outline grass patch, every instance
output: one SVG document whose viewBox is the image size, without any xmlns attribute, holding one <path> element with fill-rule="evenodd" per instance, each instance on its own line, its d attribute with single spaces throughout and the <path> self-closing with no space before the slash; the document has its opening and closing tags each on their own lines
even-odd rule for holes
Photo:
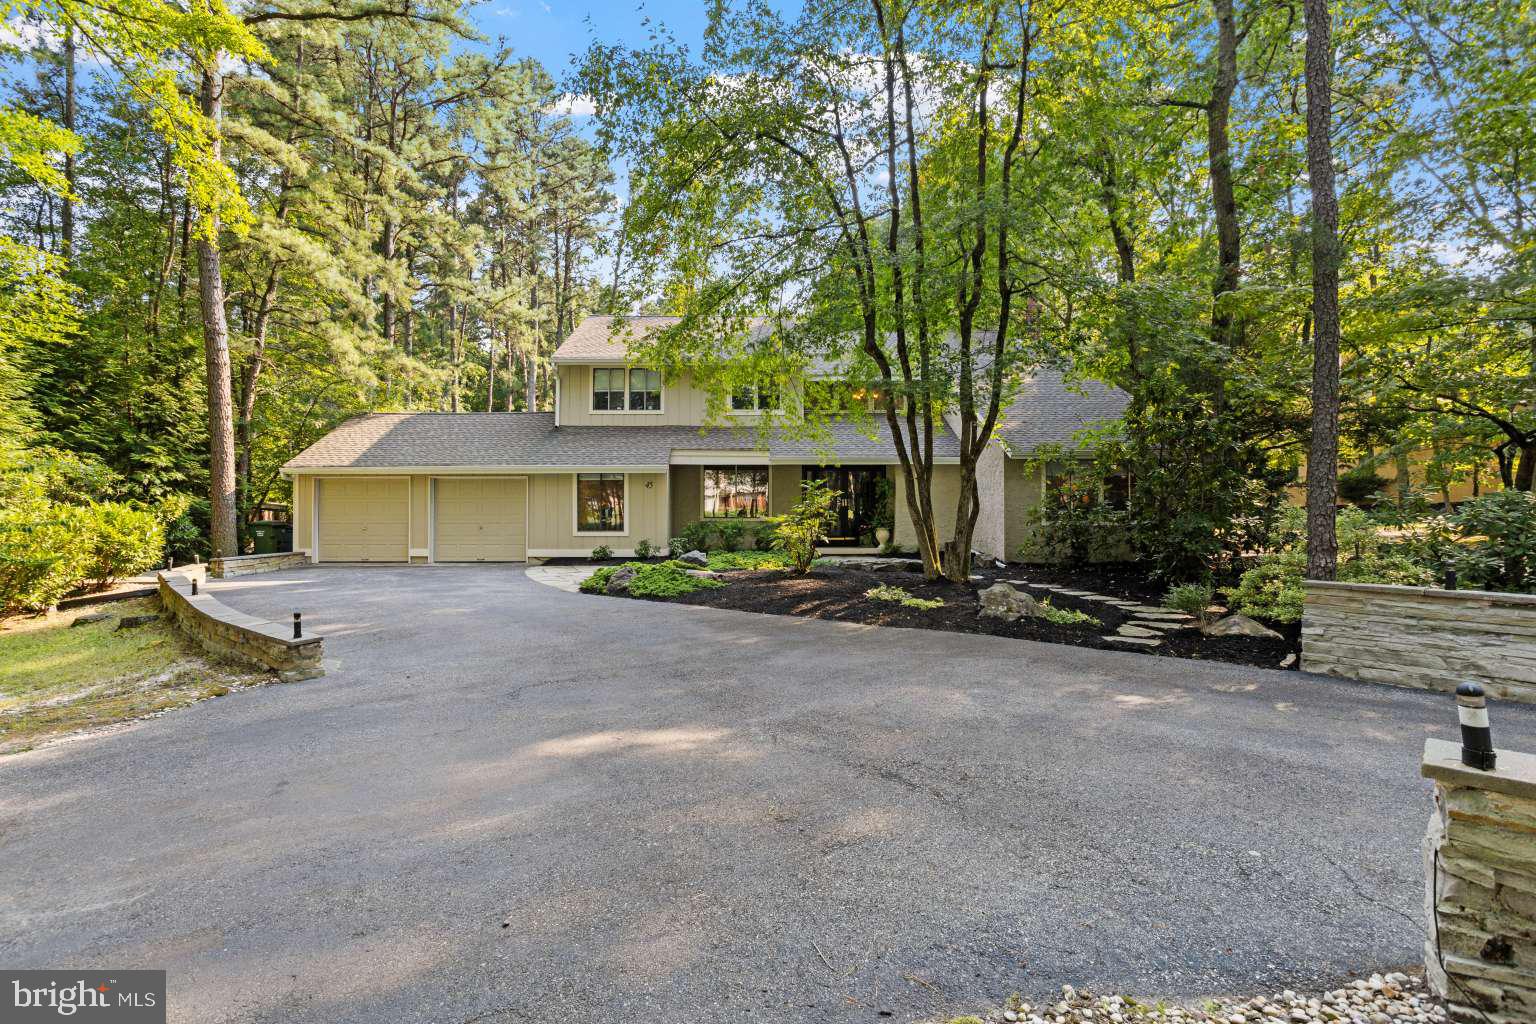
<svg viewBox="0 0 1536 1024">
<path fill-rule="evenodd" d="M 1056 625 L 1073 626 L 1079 625 L 1103 628 L 1103 623 L 1100 619 L 1084 612 L 1072 609 L 1054 607 L 1050 603 L 1049 598 L 1039 603 L 1042 617 Z"/>
<path fill-rule="evenodd" d="M 110 605 L 111 619 L 72 628 L 68 624 L 94 608 L 11 622 L 0 634 L 0 754 L 29 749 L 43 740 L 86 729 L 130 720 L 268 681 L 266 673 L 211 661 L 167 620 L 121 631 L 115 629 L 119 616 L 158 613 L 155 599 L 142 599 Z"/>
<path fill-rule="evenodd" d="M 945 603 L 942 599 L 925 599 L 915 597 L 901 587 L 885 584 L 866 590 L 865 596 L 873 600 L 899 604 L 904 607 L 925 610 L 930 610 L 943 607 Z"/>
<path fill-rule="evenodd" d="M 657 564 L 625 563 L 636 570 L 628 585 L 628 592 L 631 596 L 662 598 L 679 596 L 700 590 L 717 589 L 725 585 L 721 582 L 692 575 L 687 570 L 697 568 L 674 560 Z M 599 569 L 581 583 L 580 590 L 589 593 L 605 593 L 613 575 L 626 566 L 607 566 Z"/>
</svg>

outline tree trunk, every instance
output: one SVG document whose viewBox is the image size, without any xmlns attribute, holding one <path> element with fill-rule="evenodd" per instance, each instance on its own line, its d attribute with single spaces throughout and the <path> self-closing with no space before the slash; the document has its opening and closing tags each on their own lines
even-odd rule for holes
<svg viewBox="0 0 1536 1024">
<path fill-rule="evenodd" d="M 1337 543 L 1335 517 L 1337 498 L 1340 330 L 1338 298 L 1339 266 L 1338 211 L 1331 139 L 1331 84 L 1334 60 L 1328 0 L 1305 0 L 1305 75 L 1307 99 L 1307 150 L 1311 205 L 1313 369 L 1311 430 L 1307 478 L 1307 575 L 1311 579 L 1334 580 L 1337 568 Z"/>
<path fill-rule="evenodd" d="M 1207 112 L 1207 140 L 1209 171 L 1218 249 L 1218 266 L 1213 285 L 1217 306 L 1213 311 L 1212 328 L 1214 340 L 1230 350 L 1240 346 L 1242 333 L 1241 324 L 1231 312 L 1221 308 L 1221 296 L 1239 289 L 1241 277 L 1240 231 L 1233 179 L 1229 135 L 1230 104 L 1238 82 L 1237 65 L 1238 40 L 1233 0 L 1212 0 L 1217 22 L 1217 67 Z"/>
<path fill-rule="evenodd" d="M 1529 492 L 1533 489 L 1533 482 L 1536 482 L 1536 444 L 1521 445 L 1518 464 L 1511 482 L 1514 490 Z"/>
<path fill-rule="evenodd" d="M 198 238 L 199 289 L 204 332 L 210 462 L 210 536 L 212 557 L 237 555 L 237 519 L 230 355 L 218 234 L 220 225 L 217 212 L 210 212 Z M 223 84 L 216 53 L 202 73 L 200 95 L 202 113 L 210 120 L 212 132 L 211 152 L 215 160 L 222 159 L 220 131 Z"/>
<path fill-rule="evenodd" d="M 72 26 L 66 29 L 64 44 L 64 70 L 63 127 L 71 132 L 76 130 L 76 42 L 74 30 Z M 74 153 L 66 153 L 64 157 L 64 174 L 70 193 L 63 198 L 61 216 L 61 252 L 66 262 L 72 262 L 74 253 L 74 189 L 76 182 L 76 159 Z"/>
</svg>

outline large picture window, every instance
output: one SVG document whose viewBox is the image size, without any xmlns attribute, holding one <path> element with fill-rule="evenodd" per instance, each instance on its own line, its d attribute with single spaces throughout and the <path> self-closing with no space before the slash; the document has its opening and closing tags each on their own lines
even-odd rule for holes
<svg viewBox="0 0 1536 1024">
<path fill-rule="evenodd" d="M 703 470 L 704 518 L 761 518 L 768 514 L 769 471 L 767 467 L 707 467 Z"/>
<path fill-rule="evenodd" d="M 625 370 L 621 368 L 596 368 L 592 370 L 593 376 L 592 407 L 594 411 L 623 411 L 625 407 Z"/>
<path fill-rule="evenodd" d="M 623 473 L 583 473 L 576 476 L 576 532 L 581 533 L 621 533 L 625 531 L 625 478 Z"/>
</svg>

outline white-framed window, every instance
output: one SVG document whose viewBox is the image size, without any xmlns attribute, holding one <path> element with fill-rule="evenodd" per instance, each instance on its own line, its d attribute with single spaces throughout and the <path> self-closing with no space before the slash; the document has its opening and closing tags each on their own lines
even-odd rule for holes
<svg viewBox="0 0 1536 1024">
<path fill-rule="evenodd" d="M 662 384 L 660 372 L 645 368 L 593 367 L 592 372 L 592 412 L 660 412 L 662 408 Z"/>
<path fill-rule="evenodd" d="M 642 368 L 631 368 L 629 372 L 629 411 L 637 411 L 656 412 L 661 410 L 662 392 L 661 376 L 659 372 Z"/>
<path fill-rule="evenodd" d="M 754 385 L 733 390 L 730 397 L 731 411 L 738 413 L 752 413 L 770 411 L 777 407 L 777 397 L 772 387 Z"/>
<path fill-rule="evenodd" d="M 738 518 L 761 518 L 768 515 L 769 501 L 769 468 L 765 466 L 710 466 L 703 468 L 703 517 L 707 519 Z"/>
<path fill-rule="evenodd" d="M 577 473 L 575 479 L 575 532 L 579 534 L 626 534 L 626 503 L 627 491 L 626 476 L 622 473 Z"/>
</svg>

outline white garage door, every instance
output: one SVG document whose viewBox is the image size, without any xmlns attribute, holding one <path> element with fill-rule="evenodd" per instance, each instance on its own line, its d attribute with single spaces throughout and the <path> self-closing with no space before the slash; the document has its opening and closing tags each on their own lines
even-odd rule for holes
<svg viewBox="0 0 1536 1024">
<path fill-rule="evenodd" d="M 434 483 L 436 508 L 434 560 L 441 562 L 484 561 L 524 561 L 526 556 L 526 480 L 521 478 L 437 478 Z"/>
<path fill-rule="evenodd" d="M 329 478 L 319 481 L 319 560 L 333 562 L 404 562 L 408 560 L 409 504 L 409 481 L 404 479 Z"/>
</svg>

